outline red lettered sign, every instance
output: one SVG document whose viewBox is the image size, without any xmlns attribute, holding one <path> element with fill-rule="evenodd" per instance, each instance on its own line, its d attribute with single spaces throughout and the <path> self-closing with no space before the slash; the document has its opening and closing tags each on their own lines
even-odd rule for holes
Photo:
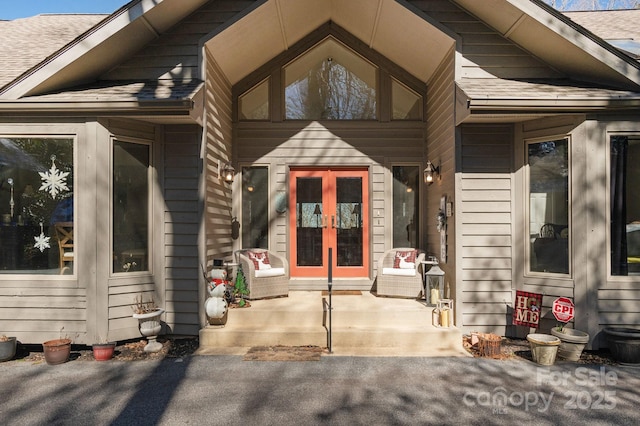
<svg viewBox="0 0 640 426">
<path fill-rule="evenodd" d="M 571 299 L 564 297 L 559 297 L 553 302 L 552 309 L 553 314 L 558 321 L 566 323 L 570 321 L 574 318 L 574 305 Z"/>
</svg>

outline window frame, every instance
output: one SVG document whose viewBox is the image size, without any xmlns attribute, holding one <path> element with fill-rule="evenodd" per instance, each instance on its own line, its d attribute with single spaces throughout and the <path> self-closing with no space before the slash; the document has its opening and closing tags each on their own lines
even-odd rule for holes
<svg viewBox="0 0 640 426">
<path fill-rule="evenodd" d="M 572 212 L 573 203 L 572 194 L 573 165 L 572 164 L 572 136 L 569 134 L 560 134 L 543 137 L 524 139 L 523 161 L 524 175 L 523 183 L 524 205 L 524 221 L 523 234 L 525 260 L 524 258 L 524 277 L 544 277 L 562 279 L 572 279 L 574 272 L 572 250 L 573 241 Z M 567 227 L 568 231 L 567 252 L 567 261 L 568 273 L 555 272 L 535 271 L 531 270 L 531 259 L 533 246 L 531 228 L 531 214 L 530 191 L 531 179 L 529 161 L 529 145 L 544 142 L 553 142 L 560 140 L 567 140 L 567 164 L 568 168 L 567 185 Z M 539 228 L 536 233 L 540 232 Z"/>
</svg>

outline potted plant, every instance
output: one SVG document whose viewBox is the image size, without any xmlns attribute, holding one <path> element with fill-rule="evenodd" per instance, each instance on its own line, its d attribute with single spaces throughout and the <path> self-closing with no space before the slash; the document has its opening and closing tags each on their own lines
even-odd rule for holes
<svg viewBox="0 0 640 426">
<path fill-rule="evenodd" d="M 560 339 L 561 343 L 558 349 L 557 356 L 561 359 L 574 362 L 579 360 L 586 344 L 589 342 L 589 334 L 585 332 L 565 327 L 567 326 L 561 324 L 551 329 L 551 334 Z"/>
<path fill-rule="evenodd" d="M 139 330 L 142 335 L 148 339 L 148 343 L 143 350 L 146 352 L 159 352 L 162 348 L 162 344 L 156 341 L 158 335 L 162 328 L 160 317 L 165 311 L 161 308 L 157 307 L 153 298 L 145 302 L 142 295 L 134 299 L 133 310 L 133 318 L 137 319 L 139 323 Z"/>
<path fill-rule="evenodd" d="M 116 342 L 108 342 L 101 339 L 100 343 L 96 343 L 92 345 L 93 356 L 96 361 L 105 361 L 110 360 L 113 356 L 116 346 Z"/>
<path fill-rule="evenodd" d="M 238 307 L 244 307 L 249 305 L 245 299 L 249 292 L 246 286 L 246 282 L 245 277 L 243 271 L 241 267 L 239 267 L 236 275 L 235 284 L 233 289 L 233 293 L 234 299 L 238 299 L 237 304 Z"/>
<path fill-rule="evenodd" d="M 8 337 L 5 335 L 0 335 L 0 362 L 11 360 L 15 356 L 17 343 L 16 337 Z"/>
<path fill-rule="evenodd" d="M 46 340 L 43 344 L 43 350 L 46 363 L 50 365 L 56 365 L 64 363 L 68 361 L 70 354 L 72 339 L 65 338 L 56 339 L 47 341 Z"/>
</svg>

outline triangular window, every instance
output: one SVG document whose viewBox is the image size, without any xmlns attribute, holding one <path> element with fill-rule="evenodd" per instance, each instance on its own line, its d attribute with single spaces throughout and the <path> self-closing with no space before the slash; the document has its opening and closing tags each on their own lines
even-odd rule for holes
<svg viewBox="0 0 640 426">
<path fill-rule="evenodd" d="M 311 49 L 284 67 L 285 91 L 285 119 L 294 120 L 375 120 L 377 116 L 377 68 L 369 62 L 332 38 L 327 38 Z"/>
</svg>

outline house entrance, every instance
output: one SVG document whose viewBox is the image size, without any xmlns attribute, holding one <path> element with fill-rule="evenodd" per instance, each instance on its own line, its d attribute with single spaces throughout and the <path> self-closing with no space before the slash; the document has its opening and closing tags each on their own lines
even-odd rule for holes
<svg viewBox="0 0 640 426">
<path fill-rule="evenodd" d="M 292 169 L 290 173 L 290 205 L 292 209 L 290 217 L 290 251 L 291 255 L 290 270 L 292 277 L 327 277 L 329 264 L 328 247 L 333 248 L 332 265 L 333 276 L 337 278 L 369 276 L 369 222 L 368 169 L 326 169 Z"/>
</svg>

